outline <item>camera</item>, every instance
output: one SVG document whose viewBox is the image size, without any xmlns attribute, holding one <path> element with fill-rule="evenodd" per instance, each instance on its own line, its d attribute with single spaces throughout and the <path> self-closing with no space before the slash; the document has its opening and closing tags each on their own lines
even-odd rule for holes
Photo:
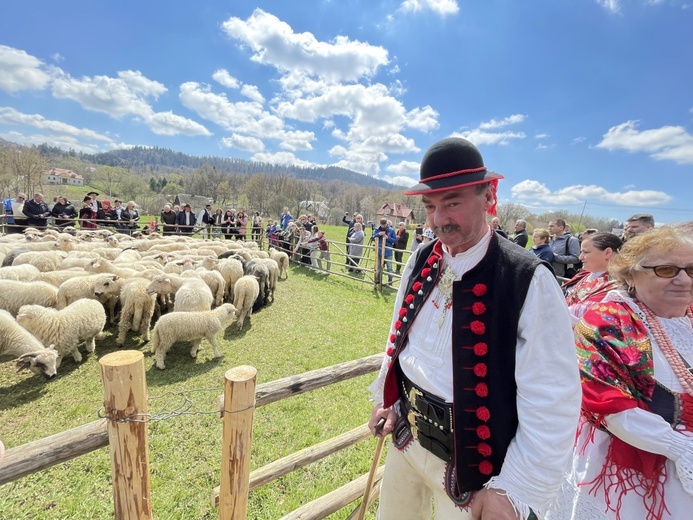
<svg viewBox="0 0 693 520">
<path fill-rule="evenodd" d="M 375 229 L 375 223 L 371 221 L 368 221 L 367 224 L 367 226 L 369 226 L 371 230 Z"/>
</svg>

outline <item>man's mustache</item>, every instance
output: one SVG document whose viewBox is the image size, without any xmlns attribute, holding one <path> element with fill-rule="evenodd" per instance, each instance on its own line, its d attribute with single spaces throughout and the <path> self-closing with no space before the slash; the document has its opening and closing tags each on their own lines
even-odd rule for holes
<svg viewBox="0 0 693 520">
<path fill-rule="evenodd" d="M 436 235 L 455 232 L 460 230 L 460 227 L 458 225 L 454 225 L 450 224 L 451 225 L 445 225 L 441 227 L 437 227 L 433 228 L 433 231 L 435 235 Z"/>
</svg>

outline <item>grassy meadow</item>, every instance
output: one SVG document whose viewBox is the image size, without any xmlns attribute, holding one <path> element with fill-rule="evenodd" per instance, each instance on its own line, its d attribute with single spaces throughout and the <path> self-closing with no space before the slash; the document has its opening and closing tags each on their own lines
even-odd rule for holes
<svg viewBox="0 0 693 520">
<path fill-rule="evenodd" d="M 172 410 L 182 404 L 181 393 L 193 401 L 195 414 L 177 416 L 149 423 L 150 467 L 154 518 L 170 520 L 213 519 L 219 514 L 211 505 L 210 492 L 220 481 L 222 424 L 214 413 L 216 397 L 223 393 L 223 377 L 226 370 L 237 365 L 251 365 L 258 369 L 257 384 L 381 352 L 386 338 L 395 292 L 387 289 L 377 293 L 372 286 L 338 276 L 316 273 L 292 264 L 289 278 L 278 283 L 275 301 L 253 316 L 239 332 L 234 323 L 218 339 L 223 358 L 213 359 L 210 345 L 204 342 L 196 360 L 189 357 L 189 344 L 177 343 L 168 354 L 164 372 L 155 368 L 148 346 L 140 342 L 138 335 L 130 336 L 125 347 L 144 351 L 151 412 Z M 8 449 L 95 420 L 103 399 L 98 358 L 115 350 L 115 327 L 107 328 L 108 336 L 97 343 L 96 351 L 79 364 L 66 357 L 55 380 L 48 382 L 27 372 L 16 373 L 13 363 L 0 364 L 0 437 Z M 255 413 L 251 470 L 367 422 L 371 407 L 367 388 L 375 375 L 368 375 L 259 408 Z M 109 449 L 105 448 L 0 487 L 0 518 L 16 520 L 43 519 L 113 519 L 113 508 Z M 375 440 L 369 440 L 264 486 L 251 494 L 248 518 L 273 520 L 369 471 Z M 345 226 L 326 231 L 331 239 L 343 241 Z M 347 508 L 331 517 L 344 520 L 352 508 Z"/>
</svg>

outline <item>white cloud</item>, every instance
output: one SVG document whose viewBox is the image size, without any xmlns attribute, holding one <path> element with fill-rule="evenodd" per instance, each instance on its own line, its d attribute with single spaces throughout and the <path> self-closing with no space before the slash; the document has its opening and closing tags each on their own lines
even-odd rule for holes
<svg viewBox="0 0 693 520">
<path fill-rule="evenodd" d="M 245 84 L 241 89 L 241 94 L 246 97 L 261 104 L 263 104 L 265 100 L 259 90 L 257 86 Z"/>
<path fill-rule="evenodd" d="M 232 76 L 230 74 L 227 70 L 223 69 L 219 69 L 212 75 L 213 79 L 223 86 L 232 89 L 237 89 L 241 86 L 239 80 Z"/>
<path fill-rule="evenodd" d="M 285 149 L 296 150 L 308 150 L 312 148 L 311 142 L 315 140 L 315 133 L 308 131 L 289 130 L 281 118 L 264 110 L 259 103 L 250 101 L 236 102 L 229 101 L 225 94 L 217 94 L 212 92 L 209 86 L 205 86 L 195 82 L 186 82 L 180 86 L 180 100 L 185 107 L 196 112 L 199 116 L 220 126 L 230 132 L 262 139 L 272 139 L 279 140 Z"/>
<path fill-rule="evenodd" d="M 549 134 L 543 133 L 539 134 L 537 134 L 535 135 L 535 139 L 539 139 L 544 140 L 542 139 L 547 139 L 549 138 Z"/>
<path fill-rule="evenodd" d="M 0 107 L 0 124 L 22 126 L 30 126 L 42 130 L 65 136 L 70 136 L 77 138 L 89 139 L 113 143 L 112 139 L 106 136 L 85 128 L 80 128 L 58 121 L 48 120 L 38 114 L 24 114 L 10 107 Z"/>
<path fill-rule="evenodd" d="M 420 163 L 412 161 L 402 161 L 395 164 L 391 164 L 386 167 L 386 170 L 390 172 L 402 175 L 414 173 L 418 173 L 420 167 Z"/>
<path fill-rule="evenodd" d="M 120 71 L 117 78 L 105 76 L 84 77 L 79 80 L 64 73 L 55 77 L 52 86 L 54 97 L 61 99 L 70 99 L 77 102 L 85 109 L 104 113 L 116 119 L 120 119 L 128 115 L 138 117 L 147 124 L 154 133 L 161 135 L 212 135 L 205 127 L 195 121 L 176 115 L 169 111 L 156 113 L 150 105 L 148 99 L 155 99 L 168 91 L 163 84 L 145 77 L 140 71 Z"/>
<path fill-rule="evenodd" d="M 316 167 L 321 165 L 312 163 L 298 158 L 293 154 L 289 152 L 279 152 L 275 153 L 257 153 L 252 156 L 251 160 L 253 161 L 277 164 L 295 165 L 302 167 Z"/>
<path fill-rule="evenodd" d="M 405 0 L 400 7 L 401 10 L 407 12 L 416 12 L 424 10 L 430 10 L 441 16 L 451 15 L 459 12 L 459 7 L 456 0 Z"/>
<path fill-rule="evenodd" d="M 522 114 L 514 114 L 501 120 L 490 119 L 490 121 L 479 124 L 479 129 L 486 130 L 497 128 L 502 128 L 502 127 L 523 122 L 527 116 Z"/>
<path fill-rule="evenodd" d="M 0 89 L 11 93 L 23 90 L 41 90 L 45 88 L 49 82 L 50 78 L 49 74 L 42 70 L 43 62 L 21 50 L 0 44 Z"/>
<path fill-rule="evenodd" d="M 505 132 L 499 133 L 485 132 L 482 130 L 477 129 L 463 132 L 457 132 L 450 135 L 453 137 L 461 137 L 466 139 L 478 146 L 487 144 L 498 145 L 508 145 L 513 140 L 526 138 L 526 134 L 523 132 Z"/>
<path fill-rule="evenodd" d="M 575 138 L 569 143 L 572 145 L 573 145 L 577 144 L 586 140 L 586 138 L 582 136 L 580 136 Z"/>
<path fill-rule="evenodd" d="M 682 126 L 665 126 L 661 128 L 641 131 L 637 129 L 638 121 L 628 121 L 619 125 L 610 128 L 601 141 L 596 147 L 606 149 L 610 151 L 623 150 L 633 153 L 638 152 L 648 153 L 652 158 L 659 160 L 669 160 L 681 164 L 693 164 L 693 135 L 689 134 Z"/>
<path fill-rule="evenodd" d="M 276 17 L 257 8 L 247 20 L 232 17 L 221 25 L 228 36 L 239 41 L 253 52 L 251 59 L 259 63 L 273 66 L 284 72 L 296 70 L 334 82 L 355 80 L 373 75 L 379 67 L 389 64 L 388 53 L 384 48 L 357 41 L 344 36 L 337 36 L 330 42 L 318 41 L 310 32 L 295 33 L 289 25 Z"/>
<path fill-rule="evenodd" d="M 411 187 L 417 184 L 418 180 L 405 176 L 389 176 L 386 175 L 378 177 L 383 181 L 388 182 L 395 185 L 406 187 Z"/>
<path fill-rule="evenodd" d="M 59 53 L 57 52 L 51 55 L 51 59 L 57 63 L 64 61 L 64 57 Z"/>
<path fill-rule="evenodd" d="M 424 132 L 428 132 L 439 127 L 438 119 L 439 113 L 428 105 L 422 108 L 416 108 L 410 111 L 406 114 L 407 122 L 407 126 L 414 129 Z"/>
<path fill-rule="evenodd" d="M 614 13 L 619 12 L 620 8 L 621 0 L 595 0 L 597 4 L 603 7 L 610 12 Z"/>
<path fill-rule="evenodd" d="M 91 153 L 98 153 L 111 149 L 111 146 L 105 147 L 101 147 L 97 145 L 86 144 L 82 141 L 74 137 L 67 135 L 26 134 L 12 131 L 0 134 L 0 138 L 13 142 L 27 146 L 45 144 L 61 148 L 65 150 L 73 149 L 78 152 Z"/>
<path fill-rule="evenodd" d="M 588 200 L 598 200 L 624 206 L 654 206 L 664 204 L 670 201 L 671 197 L 663 192 L 651 190 L 630 190 L 623 192 L 609 192 L 605 188 L 594 185 L 575 185 L 566 187 L 553 192 L 542 183 L 535 180 L 525 180 L 510 188 L 513 198 L 522 201 L 530 201 L 535 200 L 556 205 L 578 204 Z"/>
<path fill-rule="evenodd" d="M 254 137 L 245 136 L 234 133 L 229 137 L 221 139 L 221 144 L 228 148 L 233 148 L 251 152 L 260 152 L 264 150 L 264 144 L 262 140 Z"/>
</svg>

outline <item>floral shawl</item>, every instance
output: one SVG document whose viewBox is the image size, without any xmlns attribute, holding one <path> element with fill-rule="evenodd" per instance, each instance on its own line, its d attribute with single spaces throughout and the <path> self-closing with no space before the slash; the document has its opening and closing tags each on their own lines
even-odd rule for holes
<svg viewBox="0 0 693 520">
<path fill-rule="evenodd" d="M 626 297 L 619 296 L 620 291 L 614 291 L 617 301 L 604 301 L 592 307 L 575 327 L 576 344 L 583 392 L 582 413 L 590 427 L 604 429 L 604 416 L 639 407 L 647 411 L 655 386 L 652 346 L 645 323 L 635 310 L 636 306 Z M 637 493 L 642 497 L 649 519 L 660 518 L 665 508 L 663 489 L 666 478 L 665 457 L 640 450 L 612 435 L 604 467 L 596 479 L 582 485 L 592 485 L 591 491 L 604 486 L 608 508 L 617 513 L 620 499 L 625 493 Z"/>
</svg>

